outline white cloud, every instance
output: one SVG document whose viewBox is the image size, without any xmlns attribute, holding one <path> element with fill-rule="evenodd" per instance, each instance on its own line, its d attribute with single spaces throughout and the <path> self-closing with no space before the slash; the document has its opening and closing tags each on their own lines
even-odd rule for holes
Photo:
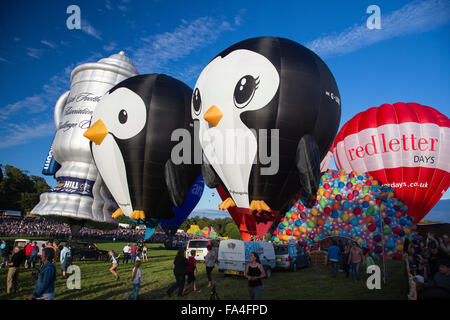
<svg viewBox="0 0 450 320">
<path fill-rule="evenodd" d="M 306 46 L 321 56 L 329 56 L 348 53 L 384 40 L 413 33 L 418 33 L 428 31 L 450 22 L 450 1 L 446 0 L 430 0 L 426 1 L 414 1 L 389 14 L 383 13 L 383 7 L 381 7 L 381 29 L 368 29 L 366 23 L 352 27 L 343 32 L 336 35 L 330 35 L 316 39 L 306 44 Z"/>
<path fill-rule="evenodd" d="M 134 51 L 132 59 L 140 73 L 153 72 L 160 72 L 163 67 L 170 61 L 176 61 L 188 55 L 192 52 L 207 45 L 216 41 L 220 34 L 226 31 L 232 30 L 231 25 L 225 21 L 220 22 L 210 17 L 203 17 L 188 23 L 183 23 L 173 31 L 155 35 L 148 37 L 142 39 L 144 45 L 140 48 Z"/>
<path fill-rule="evenodd" d="M 43 51 L 43 49 L 30 48 L 26 48 L 26 54 L 31 57 L 37 59 L 39 59 L 40 58 Z"/>
<path fill-rule="evenodd" d="M 53 49 L 54 49 L 58 46 L 57 45 L 49 41 L 45 40 L 41 40 L 41 43 Z"/>
<path fill-rule="evenodd" d="M 88 20 L 82 19 L 81 22 L 81 30 L 87 34 L 99 40 L 102 40 L 101 33 L 92 26 Z"/>
<path fill-rule="evenodd" d="M 103 49 L 106 51 L 112 51 L 116 49 L 117 47 L 117 43 L 114 41 L 111 42 L 107 45 L 103 46 Z"/>
<path fill-rule="evenodd" d="M 70 74 L 74 67 L 80 64 L 98 60 L 102 55 L 95 53 L 86 59 L 70 65 L 60 72 L 49 79 L 47 83 L 42 86 L 42 90 L 38 93 L 13 103 L 0 107 L 2 111 L 0 114 L 0 134 L 2 138 L 0 142 L 0 148 L 4 148 L 29 142 L 31 139 L 54 135 L 55 127 L 52 118 L 54 105 L 61 94 L 70 89 Z M 26 115 L 28 118 L 24 120 Z"/>
<path fill-rule="evenodd" d="M 243 17 L 246 13 L 248 11 L 244 8 L 245 9 L 241 9 L 235 17 L 234 22 L 235 25 L 240 26 L 242 23 Z"/>
<path fill-rule="evenodd" d="M 8 128 L 2 132 L 2 138 L 0 141 L 0 149 L 25 143 L 32 139 L 50 136 L 55 133 L 55 129 L 53 121 L 40 124 L 36 126 L 31 126 L 22 124 L 13 126 Z"/>
<path fill-rule="evenodd" d="M 0 61 L 4 62 L 9 63 L 9 61 L 7 59 L 0 57 Z"/>
<path fill-rule="evenodd" d="M 106 0 L 105 6 L 107 10 L 112 10 L 112 6 L 110 1 L 108 0 Z"/>
</svg>

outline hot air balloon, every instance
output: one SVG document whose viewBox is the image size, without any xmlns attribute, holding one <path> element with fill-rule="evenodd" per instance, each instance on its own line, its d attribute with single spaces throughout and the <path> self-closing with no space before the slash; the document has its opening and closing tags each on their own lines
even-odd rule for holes
<svg viewBox="0 0 450 320">
<path fill-rule="evenodd" d="M 172 244 L 172 238 L 176 233 L 178 229 L 186 219 L 198 203 L 203 193 L 204 188 L 204 184 L 202 176 L 200 176 L 193 185 L 188 192 L 186 196 L 186 199 L 182 206 L 178 207 L 174 207 L 175 217 L 169 220 L 160 220 L 159 225 L 167 235 L 169 239 L 169 243 Z M 149 239 L 147 238 L 147 234 L 145 239 Z"/>
<path fill-rule="evenodd" d="M 333 155 L 338 169 L 368 173 L 381 182 L 395 189 L 396 197 L 402 199 L 408 208 L 408 214 L 414 217 L 416 224 L 430 211 L 449 187 L 450 179 L 449 171 L 450 165 L 450 122 L 448 117 L 433 108 L 415 103 L 382 104 L 379 108 L 374 107 L 358 114 L 346 123 L 337 135 L 334 145 Z"/>
<path fill-rule="evenodd" d="M 83 226 L 92 228 L 105 229 L 117 229 L 117 220 L 111 219 L 111 215 L 117 208 L 100 176 L 93 162 L 89 142 L 83 135 L 100 98 L 109 90 L 121 81 L 138 74 L 132 62 L 125 53 L 122 51 L 109 57 L 102 59 L 95 63 L 85 63 L 78 66 L 71 72 L 71 83 L 70 90 L 61 95 L 56 103 L 54 110 L 54 120 L 57 130 L 49 153 L 44 166 L 43 174 L 53 175 L 57 181 L 56 186 L 40 195 L 40 202 L 31 210 L 32 214 L 69 223 L 71 230 L 71 236 L 77 236 Z"/>
<path fill-rule="evenodd" d="M 162 74 L 149 74 L 132 77 L 119 83 L 103 96 L 94 112 L 90 127 L 83 135 L 90 140 L 91 149 L 96 166 L 119 207 L 113 215 L 114 219 L 123 214 L 130 219 L 145 221 L 149 228 L 156 226 L 160 219 L 172 219 L 174 215 L 174 206 L 179 207 L 183 205 L 188 191 L 200 175 L 200 165 L 194 165 L 191 158 L 176 165 L 171 157 L 172 150 L 179 143 L 171 139 L 173 132 L 178 129 L 187 130 L 194 137 L 190 114 L 190 98 L 193 90 L 180 81 Z"/>
<path fill-rule="evenodd" d="M 320 162 L 328 151 L 338 130 L 341 110 L 339 92 L 333 76 L 323 61 L 312 51 L 291 40 L 273 37 L 260 37 L 242 41 L 233 45 L 216 56 L 204 69 L 197 80 L 192 99 L 192 118 L 199 122 L 200 143 L 205 156 L 202 172 L 206 184 L 211 188 L 217 187 L 224 202 L 220 205 L 220 209 L 227 209 L 240 227 L 242 236 L 248 240 L 249 234 L 263 236 L 263 230 L 257 231 L 257 224 L 274 220 L 280 211 L 285 210 L 301 188 L 308 194 L 315 196 L 320 178 Z"/>
</svg>

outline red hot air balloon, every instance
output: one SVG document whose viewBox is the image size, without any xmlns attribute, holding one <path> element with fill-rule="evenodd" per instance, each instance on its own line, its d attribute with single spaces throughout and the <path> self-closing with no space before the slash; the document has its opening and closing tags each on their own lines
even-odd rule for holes
<svg viewBox="0 0 450 320">
<path fill-rule="evenodd" d="M 358 114 L 346 123 L 339 132 L 332 147 L 336 165 L 338 169 L 368 173 L 381 182 L 387 184 L 395 190 L 397 198 L 402 199 L 409 209 L 408 214 L 414 217 L 416 224 L 431 210 L 448 188 L 450 183 L 450 122 L 448 117 L 432 108 L 415 103 L 393 103 L 371 108 Z"/>
</svg>

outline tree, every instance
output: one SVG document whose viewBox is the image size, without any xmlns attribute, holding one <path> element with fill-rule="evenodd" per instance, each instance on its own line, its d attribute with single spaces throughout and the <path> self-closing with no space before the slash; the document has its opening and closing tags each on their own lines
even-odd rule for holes
<svg viewBox="0 0 450 320">
<path fill-rule="evenodd" d="M 225 232 L 224 235 L 232 239 L 236 239 L 241 240 L 241 235 L 239 230 L 235 224 L 236 223 L 228 223 L 225 228 Z"/>
<path fill-rule="evenodd" d="M 39 201 L 40 194 L 51 188 L 46 182 L 44 178 L 36 176 L 28 176 L 25 171 L 19 169 L 9 165 L 5 165 L 7 166 L 0 168 L 2 178 L 0 181 L 0 209 L 22 211 L 23 214 L 32 210 L 32 209 Z"/>
</svg>

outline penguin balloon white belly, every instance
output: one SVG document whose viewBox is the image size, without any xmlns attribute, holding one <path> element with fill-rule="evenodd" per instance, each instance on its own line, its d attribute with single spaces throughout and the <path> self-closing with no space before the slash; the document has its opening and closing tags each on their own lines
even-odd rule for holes
<svg viewBox="0 0 450 320">
<path fill-rule="evenodd" d="M 129 217 L 133 211 L 128 187 L 128 183 L 126 175 L 126 170 L 122 154 L 117 144 L 111 135 L 107 135 L 100 145 L 92 144 L 92 151 L 94 159 L 99 163 L 108 163 L 108 166 L 98 166 L 100 173 L 114 198 L 124 214 Z"/>
<path fill-rule="evenodd" d="M 224 123 L 209 129 L 204 126 L 200 126 L 200 136 L 204 138 L 201 142 L 202 147 L 208 160 L 230 193 L 235 203 L 239 207 L 249 207 L 248 186 L 251 169 L 257 153 L 257 141 L 252 131 L 243 124 L 236 128 L 229 127 L 220 131 L 219 127 L 226 127 L 227 124 L 225 120 Z"/>
</svg>

